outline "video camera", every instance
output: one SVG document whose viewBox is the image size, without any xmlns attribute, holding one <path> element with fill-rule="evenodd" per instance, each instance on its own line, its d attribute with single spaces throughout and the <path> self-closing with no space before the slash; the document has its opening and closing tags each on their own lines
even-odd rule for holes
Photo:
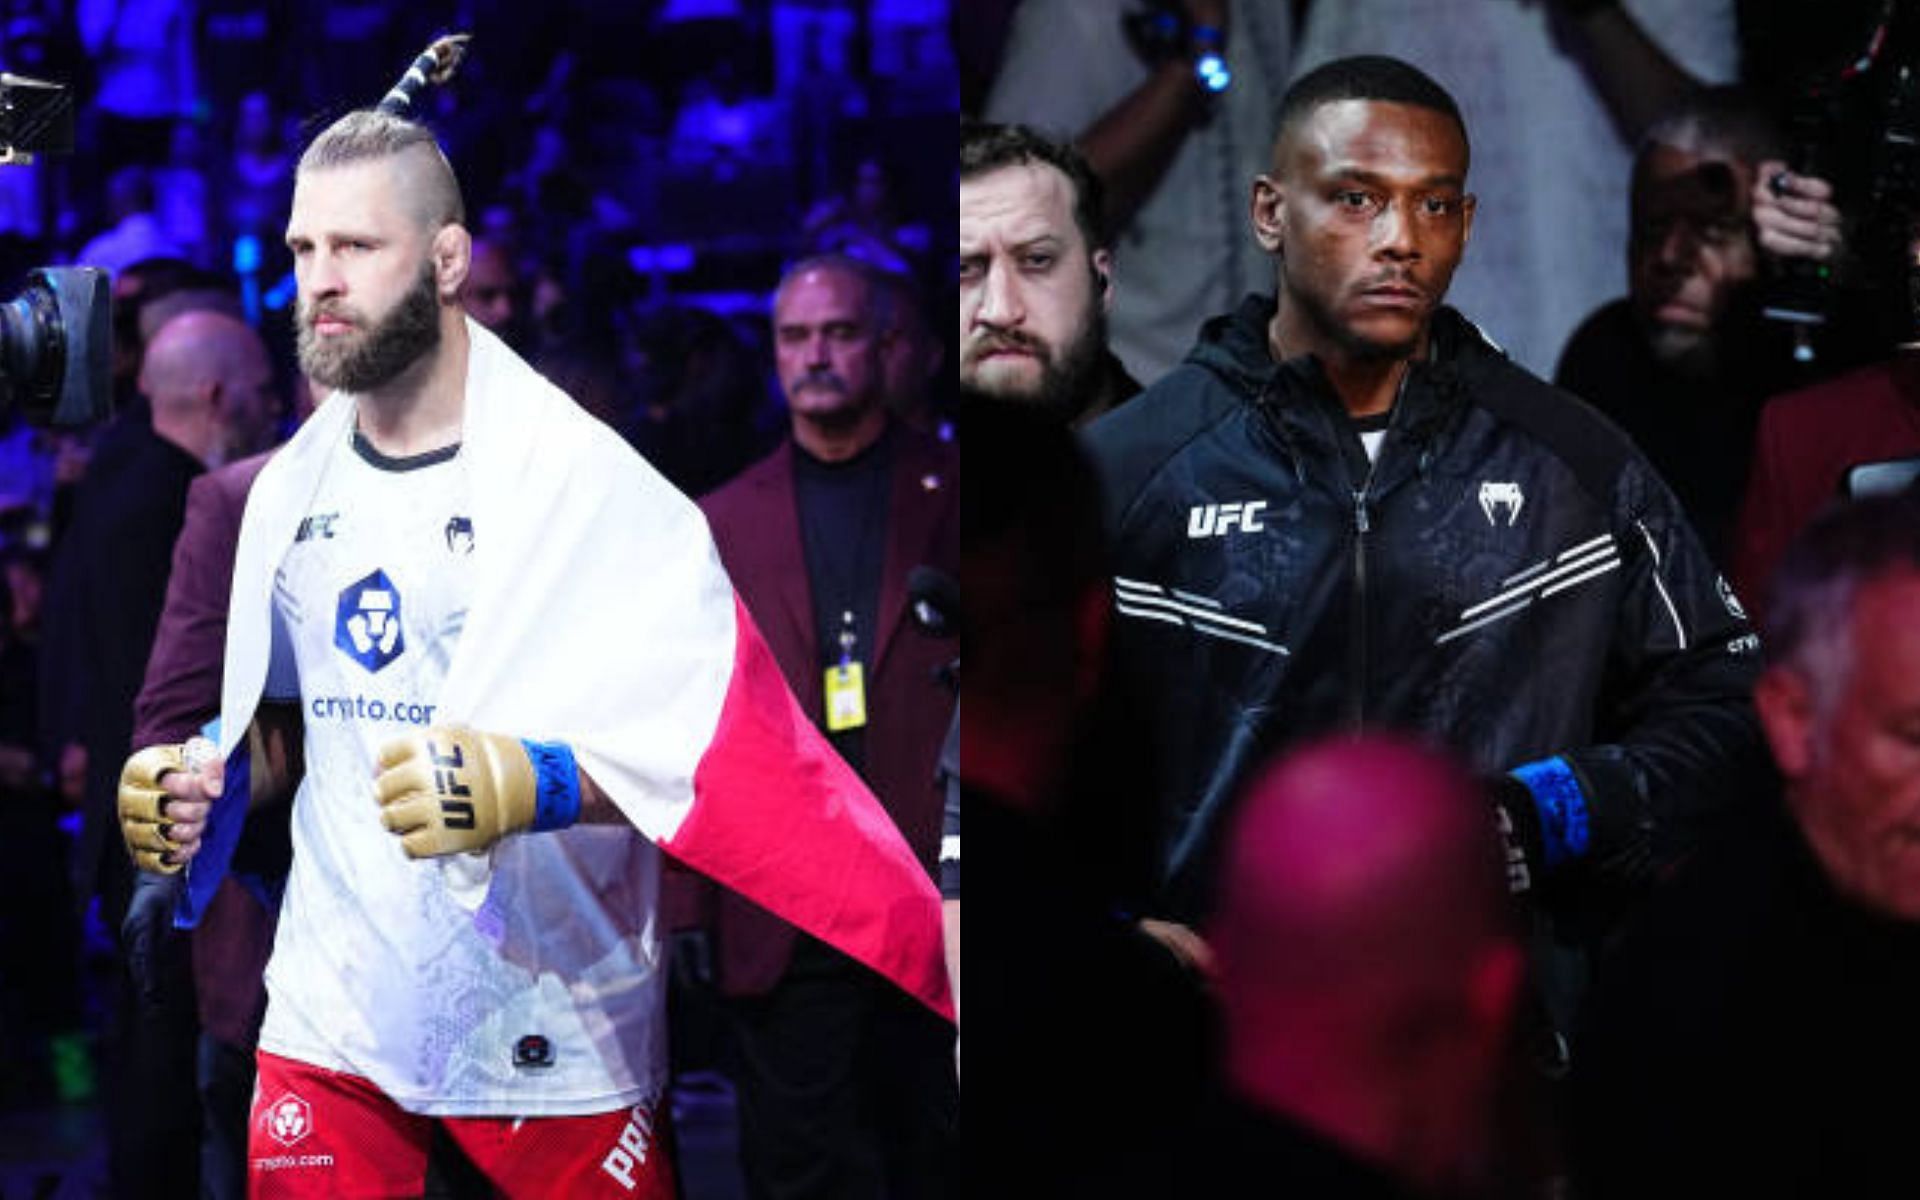
<svg viewBox="0 0 1920 1200">
<path fill-rule="evenodd" d="M 1888 318 L 1899 320 L 1894 341 L 1903 346 L 1920 346 L 1920 261 L 1912 251 L 1920 232 L 1920 15 L 1909 5 L 1892 0 L 1883 5 L 1861 44 L 1843 65 L 1809 76 L 1795 96 L 1789 112 L 1790 165 L 1795 172 L 1833 181 L 1842 206 L 1856 210 L 1855 241 L 1865 287 L 1888 302 Z M 1809 333 L 1825 324 L 1832 305 L 1833 283 L 1829 266 L 1798 258 L 1784 263 L 1763 312 L 1796 328 L 1802 358 L 1811 358 Z"/>
<path fill-rule="evenodd" d="M 106 416 L 110 408 L 110 293 L 107 272 L 91 267 L 43 267 L 30 271 L 20 292 L 0 304 L 0 420 L 10 416 L 16 405 L 29 422 L 67 427 L 86 425 Z M 71 93 L 65 86 L 0 72 L 0 166 L 30 164 L 38 153 L 69 153 L 73 146 L 73 113 Z"/>
</svg>

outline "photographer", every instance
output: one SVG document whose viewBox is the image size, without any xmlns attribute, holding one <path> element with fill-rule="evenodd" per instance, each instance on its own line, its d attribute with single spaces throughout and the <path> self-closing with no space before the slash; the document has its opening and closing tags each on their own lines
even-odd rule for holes
<svg viewBox="0 0 1920 1200">
<path fill-rule="evenodd" d="M 1763 586 L 1792 538 L 1835 497 L 1880 488 L 1872 479 L 1884 467 L 1896 481 L 1920 451 L 1920 313 L 1914 286 L 1920 263 L 1920 191 L 1913 133 L 1920 107 L 1910 68 L 1920 61 L 1920 26 L 1903 7 L 1885 5 L 1873 24 L 1835 20 L 1867 48 L 1827 78 L 1813 76 L 1802 84 L 1796 133 L 1803 144 L 1797 156 L 1834 169 L 1833 180 L 1786 169 L 1782 162 L 1762 162 L 1753 192 L 1755 223 L 1761 246 L 1786 260 L 1817 263 L 1812 291 L 1786 292 L 1786 301 L 1803 300 L 1816 322 L 1852 297 L 1871 305 L 1861 331 L 1871 335 L 1881 357 L 1844 374 L 1773 399 L 1761 414 L 1731 558 L 1734 583 L 1751 602 L 1764 601 Z M 1846 313 L 1825 322 L 1848 334 Z"/>
<path fill-rule="evenodd" d="M 1758 200 L 1763 194 L 1770 205 L 1769 222 L 1801 244 L 1818 244 L 1823 226 L 1783 208 L 1816 210 L 1822 202 L 1782 196 L 1753 182 L 1765 179 L 1763 163 L 1781 154 L 1782 140 L 1755 104 L 1733 88 L 1699 92 L 1653 122 L 1634 157 L 1627 250 L 1628 293 L 1592 313 L 1575 332 L 1560 360 L 1554 382 L 1600 408 L 1630 434 L 1676 493 L 1716 561 L 1724 567 L 1761 402 L 1780 386 L 1780 369 L 1788 365 L 1785 328 L 1761 319 L 1762 262 Z"/>
</svg>

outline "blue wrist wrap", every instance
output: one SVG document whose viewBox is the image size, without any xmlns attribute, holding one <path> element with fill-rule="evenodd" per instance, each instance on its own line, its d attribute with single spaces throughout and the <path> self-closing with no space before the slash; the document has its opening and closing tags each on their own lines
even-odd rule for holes
<svg viewBox="0 0 1920 1200">
<path fill-rule="evenodd" d="M 560 829 L 575 824 L 579 817 L 581 802 L 578 768 L 571 748 L 563 742 L 539 742 L 523 739 L 522 743 L 534 768 L 536 777 L 535 814 L 531 829 L 536 832 Z"/>
<path fill-rule="evenodd" d="M 1509 773 L 1524 784 L 1533 797 L 1539 817 L 1545 866 L 1551 868 L 1585 853 L 1589 843 L 1589 819 L 1588 806 L 1572 767 L 1563 757 L 1556 756 L 1515 768 Z"/>
</svg>

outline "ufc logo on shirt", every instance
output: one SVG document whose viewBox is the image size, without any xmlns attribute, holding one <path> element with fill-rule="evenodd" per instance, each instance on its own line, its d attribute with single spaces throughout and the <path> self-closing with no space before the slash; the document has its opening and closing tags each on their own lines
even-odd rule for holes
<svg viewBox="0 0 1920 1200">
<path fill-rule="evenodd" d="M 1190 540 L 1214 536 L 1224 536 L 1237 527 L 1244 532 L 1259 532 L 1266 529 L 1258 514 L 1268 506 L 1265 500 L 1252 502 L 1197 506 L 1190 510 L 1188 532 Z"/>
</svg>

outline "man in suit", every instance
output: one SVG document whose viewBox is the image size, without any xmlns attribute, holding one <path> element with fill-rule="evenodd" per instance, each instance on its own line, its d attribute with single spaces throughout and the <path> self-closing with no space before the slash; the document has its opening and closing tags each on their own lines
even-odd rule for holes
<svg viewBox="0 0 1920 1200">
<path fill-rule="evenodd" d="M 290 852 L 284 804 L 271 820 L 264 811 L 248 822 L 237 855 L 236 872 L 224 879 L 190 939 L 193 991 L 200 1028 L 196 1072 L 203 1124 L 200 1160 L 202 1196 L 236 1199 L 245 1195 L 247 1117 L 254 1082 L 253 1051 L 266 1001 L 263 977 Z M 249 490 L 271 454 L 263 453 L 214 469 L 192 481 L 146 676 L 134 707 L 133 746 L 186 741 L 217 715 L 234 552 Z M 162 981 L 140 977 L 171 934 L 176 876 L 143 875 L 124 930 L 136 985 L 151 988 Z"/>
<path fill-rule="evenodd" d="M 133 743 L 134 706 L 160 615 L 174 541 L 184 522 L 190 484 L 209 468 L 264 446 L 279 416 L 270 360 L 258 335 L 242 321 L 217 311 L 182 312 L 160 328 L 146 349 L 139 380 L 151 408 L 151 426 L 128 427 L 121 454 L 105 471 L 97 464 L 76 502 L 76 516 L 56 556 L 48 594 L 47 661 L 62 664 L 42 681 L 48 731 L 57 743 L 85 748 L 85 809 L 75 871 L 77 896 L 84 902 L 98 892 L 105 927 L 117 933 L 132 896 L 134 871 L 115 831 L 119 766 Z M 159 948 L 138 992 L 128 990 L 115 1005 L 106 1056 L 111 1171 L 116 1195 L 162 1194 L 194 1176 L 193 1019 L 188 961 L 182 944 Z"/>
<path fill-rule="evenodd" d="M 121 438 L 127 449 L 105 470 L 98 463 L 77 497 L 74 523 L 57 550 L 48 589 L 48 655 L 67 666 L 57 687 L 44 687 L 47 733 L 87 750 L 86 808 L 76 879 L 82 899 L 100 891 L 115 925 L 124 906 L 132 872 L 116 836 L 115 804 L 119 767 L 131 742 L 133 707 L 156 631 L 174 541 L 182 526 L 190 482 L 209 468 L 262 448 L 272 439 L 279 413 L 269 357 L 258 335 L 242 321 L 222 313 L 193 310 L 177 316 L 158 331 L 146 349 L 138 383 L 151 408 L 151 424 L 136 422 Z"/>
<path fill-rule="evenodd" d="M 953 702 L 935 675 L 955 646 L 909 629 L 907 576 L 916 565 L 955 571 L 958 552 L 957 453 L 892 418 L 884 402 L 883 356 L 890 330 L 885 293 L 866 263 L 829 254 L 790 267 L 774 295 L 773 326 L 779 375 L 790 413 L 791 437 L 765 459 L 702 501 L 723 560 L 801 704 L 872 788 L 930 872 L 936 860 L 942 811 L 933 773 Z M 951 1034 L 888 995 L 863 968 L 734 894 L 708 896 L 718 979 L 738 1039 L 743 1162 L 754 1197 L 878 1195 L 883 1181 L 897 1197 L 957 1191 L 957 1087 L 951 1056 Z"/>
</svg>

